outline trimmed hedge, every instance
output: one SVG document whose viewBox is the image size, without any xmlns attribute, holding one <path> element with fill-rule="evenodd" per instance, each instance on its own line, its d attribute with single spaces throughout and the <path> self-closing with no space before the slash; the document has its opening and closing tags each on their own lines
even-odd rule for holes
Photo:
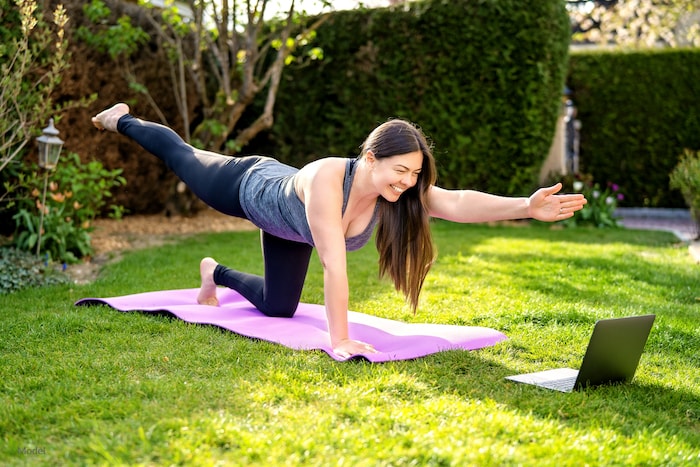
<svg viewBox="0 0 700 467">
<path fill-rule="evenodd" d="M 328 155 L 355 156 L 363 140 L 374 127 L 393 116 L 417 122 L 434 142 L 439 171 L 439 184 L 448 187 L 467 187 L 505 194 L 528 194 L 536 184 L 538 172 L 551 144 L 566 71 L 570 30 L 564 3 L 558 0 L 544 0 L 529 3 L 526 8 L 517 0 L 428 0 L 391 9 L 359 10 L 336 13 L 321 29 L 313 45 L 323 47 L 326 58 L 319 62 L 285 71 L 278 96 L 274 129 L 247 148 L 246 152 L 266 152 L 295 166 Z"/>
<path fill-rule="evenodd" d="M 628 52 L 576 52 L 571 55 L 568 80 L 582 125 L 580 153 L 582 171 L 592 174 L 595 180 L 603 184 L 610 182 L 617 183 L 625 194 L 624 206 L 686 207 L 680 192 L 669 189 L 669 176 L 685 149 L 700 150 L 700 67 L 700 49 L 667 49 L 663 50 Z"/>
</svg>

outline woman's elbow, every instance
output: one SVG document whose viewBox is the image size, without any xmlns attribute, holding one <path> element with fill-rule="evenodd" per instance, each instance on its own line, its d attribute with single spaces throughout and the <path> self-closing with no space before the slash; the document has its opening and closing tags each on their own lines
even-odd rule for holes
<svg viewBox="0 0 700 467">
<path fill-rule="evenodd" d="M 325 273 L 330 273 L 345 272 L 346 264 L 344 258 L 336 257 L 332 255 L 319 255 L 321 265 Z"/>
</svg>

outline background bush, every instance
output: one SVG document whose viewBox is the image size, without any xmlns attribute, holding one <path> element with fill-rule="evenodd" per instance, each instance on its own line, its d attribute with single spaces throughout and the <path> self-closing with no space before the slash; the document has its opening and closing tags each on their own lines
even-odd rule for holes
<svg viewBox="0 0 700 467">
<path fill-rule="evenodd" d="M 435 142 L 441 185 L 468 187 L 509 194 L 530 192 L 539 166 L 548 151 L 565 73 L 584 126 L 581 144 L 582 170 L 602 185 L 617 183 L 626 195 L 623 206 L 685 207 L 680 191 L 669 188 L 669 174 L 685 149 L 700 150 L 700 81 L 696 76 L 700 51 L 692 49 L 625 52 L 575 52 L 566 64 L 570 29 L 563 1 L 547 0 L 526 5 L 511 0 L 453 1 L 428 0 L 390 9 L 338 12 L 323 26 L 314 45 L 324 48 L 324 60 L 286 69 L 277 104 L 275 127 L 243 151 L 268 153 L 296 166 L 326 155 L 353 156 L 369 130 L 392 116 L 416 121 Z M 67 148 L 83 156 L 98 154 L 107 169 L 122 168 L 130 189 L 114 190 L 115 201 L 135 213 L 162 212 L 169 192 L 171 174 L 154 158 L 145 157 L 141 149 L 122 137 L 97 133 L 88 123 L 91 116 L 117 100 L 130 100 L 139 117 L 157 119 L 122 78 L 111 73 L 110 58 L 74 41 L 70 73 L 64 77 L 57 98 L 61 102 L 99 91 L 99 101 L 89 109 L 66 109 L 60 128 Z M 148 70 L 147 85 L 159 93 L 154 98 L 162 105 L 169 105 L 170 91 L 159 84 L 167 79 L 151 50 L 157 46 L 154 39 L 135 56 L 131 65 L 141 73 Z M 65 2 L 71 18 L 67 27 L 84 26 L 83 1 L 69 0 Z M 1 37 L 13 38 L 15 23 L 5 21 L 0 28 Z M 11 216 L 0 219 L 3 228 L 12 224 Z M 178 113 L 174 104 L 165 111 L 169 117 Z M 197 120 L 199 109 L 194 108 L 192 118 Z"/>
<path fill-rule="evenodd" d="M 374 127 L 392 117 L 401 117 L 418 123 L 435 143 L 441 185 L 451 187 L 471 187 L 506 194 L 526 194 L 536 185 L 536 176 L 550 146 L 565 76 L 570 30 L 563 2 L 552 0 L 533 2 L 526 8 L 518 1 L 431 0 L 406 4 L 397 9 L 357 10 L 337 13 L 318 32 L 318 39 L 313 45 L 323 48 L 325 60 L 286 71 L 278 97 L 275 125 L 265 138 L 259 138 L 245 152 L 268 152 L 293 165 L 329 155 L 353 156 L 358 154 L 358 147 Z"/>
<path fill-rule="evenodd" d="M 108 200 L 112 197 L 111 190 L 126 183 L 119 169 L 107 171 L 99 160 L 83 164 L 76 153 L 68 153 L 62 157 L 54 171 L 50 171 L 45 203 L 42 203 L 45 174 L 35 163 L 27 164 L 27 169 L 21 172 L 13 189 L 14 198 L 11 203 L 16 207 L 14 244 L 18 249 L 35 252 L 38 241 L 41 241 L 41 254 L 47 256 L 49 260 L 65 263 L 75 263 L 80 258 L 91 255 L 93 251 L 89 233 L 93 230 L 92 221 L 105 211 L 112 217 L 120 218 L 124 208 L 114 204 L 108 205 Z M 42 209 L 44 213 L 41 240 L 39 238 Z"/>
<path fill-rule="evenodd" d="M 54 269 L 31 253 L 6 246 L 0 247 L 0 296 L 26 288 L 68 283 L 70 282 L 70 278 L 66 275 Z"/>
<path fill-rule="evenodd" d="M 700 81 L 696 71 L 700 69 L 700 49 L 667 49 L 659 50 L 628 52 L 578 52 L 571 55 L 568 80 L 582 125 L 580 153 L 582 171 L 593 175 L 594 179 L 603 183 L 612 182 L 619 184 L 625 192 L 624 204 L 630 206 L 669 207 L 686 207 L 679 191 L 669 189 L 669 176 L 685 149 L 700 149 Z"/>
<path fill-rule="evenodd" d="M 691 212 L 693 218 L 700 226 L 700 151 L 694 151 L 686 150 L 678 163 L 671 173 L 670 178 L 671 187 L 679 190 Z"/>
</svg>

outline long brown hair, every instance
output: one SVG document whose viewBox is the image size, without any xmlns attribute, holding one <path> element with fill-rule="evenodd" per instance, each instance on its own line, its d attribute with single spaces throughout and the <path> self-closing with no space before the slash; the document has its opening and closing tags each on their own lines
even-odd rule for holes
<svg viewBox="0 0 700 467">
<path fill-rule="evenodd" d="M 418 305 L 419 295 L 426 276 L 435 258 L 435 251 L 430 230 L 427 197 L 430 186 L 435 184 L 436 178 L 435 162 L 429 143 L 421 130 L 411 123 L 400 119 L 392 119 L 382 124 L 373 130 L 362 145 L 361 157 L 371 150 L 377 159 L 419 151 L 423 154 L 422 168 L 415 185 L 402 193 L 397 202 L 389 202 L 380 196 L 379 216 L 376 235 L 376 244 L 379 254 L 379 271 L 380 277 L 387 275 L 391 278 L 396 289 L 404 294 L 415 312 Z"/>
</svg>

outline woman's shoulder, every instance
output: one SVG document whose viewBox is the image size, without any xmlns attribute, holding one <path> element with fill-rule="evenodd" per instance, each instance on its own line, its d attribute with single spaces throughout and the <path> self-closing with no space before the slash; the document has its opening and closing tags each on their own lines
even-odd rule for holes
<svg viewBox="0 0 700 467">
<path fill-rule="evenodd" d="M 342 192 L 343 181 L 345 176 L 345 170 L 348 159 L 339 157 L 326 157 L 309 163 L 300 169 L 295 178 L 295 188 L 300 198 L 303 202 L 305 198 L 305 193 L 309 190 L 330 190 Z"/>
<path fill-rule="evenodd" d="M 342 167 L 344 168 L 350 159 L 342 157 L 333 156 L 329 156 L 315 160 L 306 164 L 303 168 L 310 166 L 316 168 L 333 168 Z"/>
<path fill-rule="evenodd" d="M 300 170 L 302 176 L 313 177 L 320 175 L 325 176 L 330 176 L 337 174 L 340 176 L 344 176 L 345 170 L 349 159 L 340 157 L 326 157 L 324 158 L 318 159 L 307 164 Z"/>
</svg>

